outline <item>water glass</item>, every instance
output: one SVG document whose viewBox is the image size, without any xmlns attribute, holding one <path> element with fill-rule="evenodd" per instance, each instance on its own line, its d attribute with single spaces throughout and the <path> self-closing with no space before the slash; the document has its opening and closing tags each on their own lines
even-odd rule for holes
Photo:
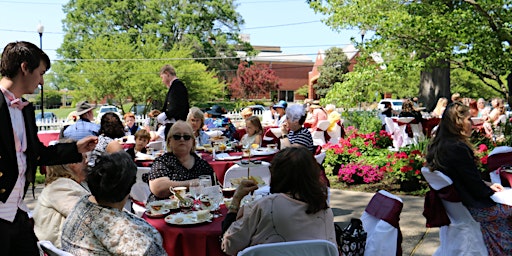
<svg viewBox="0 0 512 256">
<path fill-rule="evenodd" d="M 208 187 L 212 186 L 212 182 L 211 177 L 210 175 L 201 175 L 200 174 L 199 179 L 200 186 L 204 187 Z"/>
</svg>

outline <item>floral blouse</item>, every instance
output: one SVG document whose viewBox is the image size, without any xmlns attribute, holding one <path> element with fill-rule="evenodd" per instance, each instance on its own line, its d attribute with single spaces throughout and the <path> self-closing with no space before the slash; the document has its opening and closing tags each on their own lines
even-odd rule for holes
<svg viewBox="0 0 512 256">
<path fill-rule="evenodd" d="M 64 223 L 61 240 L 63 250 L 74 255 L 167 255 L 162 246 L 162 238 L 159 232 L 152 226 L 142 219 L 130 213 L 107 207 L 100 206 L 89 201 L 87 195 L 80 199 Z"/>
</svg>

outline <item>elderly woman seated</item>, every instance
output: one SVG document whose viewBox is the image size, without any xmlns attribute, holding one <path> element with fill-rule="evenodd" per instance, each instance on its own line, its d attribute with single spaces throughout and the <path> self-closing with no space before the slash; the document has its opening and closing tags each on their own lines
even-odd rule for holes
<svg viewBox="0 0 512 256">
<path fill-rule="evenodd" d="M 47 170 L 45 183 L 45 187 L 38 198 L 33 217 L 34 221 L 34 231 L 39 240 L 47 240 L 53 243 L 56 247 L 61 248 L 61 241 L 62 225 L 74 206 L 82 196 L 89 194 L 87 186 L 84 182 L 86 177 L 86 155 L 84 152 L 82 162 L 69 164 L 47 166 Z M 74 140 L 65 140 L 62 142 L 71 142 Z"/>
<path fill-rule="evenodd" d="M 286 109 L 286 120 L 281 127 L 283 138 L 285 138 L 282 143 L 282 146 L 287 147 L 293 145 L 300 145 L 305 147 L 313 153 L 315 153 L 316 148 L 313 143 L 312 135 L 307 128 L 303 127 L 306 117 L 305 110 L 302 105 L 292 105 Z"/>
<path fill-rule="evenodd" d="M 259 244 L 316 239 L 326 240 L 336 243 L 333 221 L 333 213 L 327 204 L 327 187 L 317 178 L 320 174 L 320 168 L 311 153 L 303 147 L 292 147 L 281 150 L 274 156 L 271 166 L 270 195 L 240 208 L 240 202 L 244 196 L 258 188 L 253 180 L 244 180 L 236 191 L 226 217 L 222 224 L 223 234 L 222 247 L 223 251 L 230 255 L 235 255 L 246 247 Z"/>
<path fill-rule="evenodd" d="M 184 186 L 188 187 L 191 181 L 197 179 L 201 175 L 210 175 L 214 181 L 214 173 L 212 167 L 204 160 L 195 154 L 195 139 L 192 127 L 187 123 L 183 121 L 177 121 L 170 129 L 167 141 L 167 148 L 168 152 L 155 159 L 149 174 L 149 184 L 152 195 L 150 196 L 149 201 L 157 199 L 168 198 L 170 195 L 170 187 Z"/>
<path fill-rule="evenodd" d="M 131 186 L 135 183 L 137 168 L 134 162 L 126 152 L 117 152 L 109 155 L 105 154 L 99 156 L 94 166 L 89 169 L 87 180 L 92 196 L 85 196 L 80 199 L 64 223 L 61 240 L 63 250 L 75 255 L 167 255 L 162 246 L 162 237 L 155 228 L 142 219 L 122 210 L 130 194 Z"/>
</svg>

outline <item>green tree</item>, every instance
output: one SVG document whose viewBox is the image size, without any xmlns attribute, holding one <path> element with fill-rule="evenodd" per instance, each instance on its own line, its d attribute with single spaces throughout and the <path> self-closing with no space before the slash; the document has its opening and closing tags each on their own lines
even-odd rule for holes
<svg viewBox="0 0 512 256">
<path fill-rule="evenodd" d="M 383 52 L 386 66 L 403 66 L 405 69 L 385 69 L 384 72 L 412 72 L 420 69 L 420 99 L 429 107 L 433 106 L 438 97 L 450 97 L 450 69 L 462 68 L 476 74 L 483 82 L 496 91 L 500 91 L 503 96 L 510 92 L 505 85 L 507 80 L 511 81 L 508 86 L 512 86 L 512 78 L 509 71 L 512 65 L 509 48 L 512 42 L 510 8 L 512 1 L 508 0 L 497 2 L 493 0 L 474 1 L 470 0 L 438 0 L 416 1 L 380 0 L 329 0 L 325 1 L 308 1 L 313 9 L 330 16 L 325 23 L 336 29 L 357 28 L 375 31 L 375 36 L 364 43 L 367 52 Z"/>
<path fill-rule="evenodd" d="M 82 59 L 75 64 L 74 69 L 80 71 L 70 74 L 70 80 L 79 90 L 74 94 L 74 98 L 100 101 L 105 98 L 121 109 L 128 98 L 135 103 L 145 103 L 164 98 L 168 89 L 162 84 L 157 72 L 165 64 L 171 64 L 176 68 L 177 74 L 186 85 L 189 91 L 189 98 L 192 104 L 198 101 L 215 99 L 221 95 L 224 85 L 216 78 L 214 73 L 206 70 L 206 66 L 191 59 L 191 49 L 184 47 L 176 47 L 169 51 L 160 51 L 157 43 L 150 41 L 136 45 L 132 44 L 127 34 L 101 37 L 88 40 L 81 52 Z M 118 49 L 113 51 L 110 49 Z M 123 109 L 123 113 L 127 111 Z"/>
<path fill-rule="evenodd" d="M 44 106 L 46 109 L 50 108 L 54 108 L 60 106 L 62 103 L 62 93 L 59 92 L 55 90 L 51 90 L 45 89 L 44 92 Z M 33 103 L 37 105 L 40 105 L 41 99 L 41 95 L 40 93 L 36 95 L 35 100 Z"/>
<path fill-rule="evenodd" d="M 323 65 L 319 67 L 320 75 L 317 82 L 314 86 L 316 96 L 319 98 L 324 98 L 333 85 L 338 82 L 342 82 L 344 80 L 342 78 L 344 74 L 348 72 L 348 68 L 350 64 L 342 48 L 333 47 L 325 51 L 325 57 Z"/>
<path fill-rule="evenodd" d="M 97 37 L 121 34 L 128 34 L 130 38 L 129 42 L 135 45 L 158 40 L 161 45 L 159 50 L 170 51 L 178 44 L 191 46 L 193 50 L 192 57 L 199 58 L 202 63 L 208 66 L 210 70 L 217 70 L 221 77 L 228 77 L 224 72 L 235 69 L 239 62 L 236 56 L 235 47 L 241 47 L 251 50 L 250 45 L 240 43 L 238 38 L 239 26 L 243 23 L 243 19 L 235 10 L 235 4 L 233 0 L 214 0 L 210 1 L 190 0 L 129 0 L 121 1 L 99 0 L 71 0 L 63 7 L 66 17 L 63 21 L 65 34 L 64 42 L 57 52 L 64 57 L 71 59 L 82 59 L 82 51 L 89 40 Z M 111 51 L 122 51 L 122 49 L 112 48 Z"/>
</svg>

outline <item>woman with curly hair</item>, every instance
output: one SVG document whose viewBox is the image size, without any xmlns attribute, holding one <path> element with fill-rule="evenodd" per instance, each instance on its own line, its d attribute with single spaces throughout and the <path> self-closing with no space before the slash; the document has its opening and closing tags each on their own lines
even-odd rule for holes
<svg viewBox="0 0 512 256">
<path fill-rule="evenodd" d="M 93 166 L 98 156 L 106 152 L 111 153 L 123 150 L 123 147 L 114 139 L 125 137 L 125 132 L 123 124 L 121 120 L 117 114 L 113 112 L 108 112 L 102 116 L 100 126 L 98 133 L 98 142 L 95 148 L 92 152 L 89 159 L 88 165 Z"/>
</svg>

